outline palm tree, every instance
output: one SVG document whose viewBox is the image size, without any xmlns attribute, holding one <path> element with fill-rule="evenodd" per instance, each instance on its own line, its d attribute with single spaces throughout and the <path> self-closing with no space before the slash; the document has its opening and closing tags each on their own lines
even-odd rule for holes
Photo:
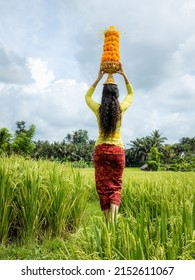
<svg viewBox="0 0 195 280">
<path fill-rule="evenodd" d="M 156 147 L 159 151 L 162 147 L 162 145 L 167 139 L 166 137 L 162 137 L 162 133 L 159 133 L 159 130 L 154 130 L 150 135 L 151 147 Z"/>
<path fill-rule="evenodd" d="M 150 152 L 151 146 L 150 139 L 147 135 L 147 137 L 137 138 L 133 141 L 130 142 L 130 146 L 131 146 L 130 150 L 134 160 L 139 166 L 143 164 L 147 160 L 149 152 Z"/>
<path fill-rule="evenodd" d="M 159 133 L 159 130 L 154 130 L 150 135 L 150 136 L 143 137 L 141 138 L 137 138 L 133 141 L 130 141 L 130 145 L 131 147 L 129 153 L 126 154 L 129 155 L 130 155 L 131 159 L 133 159 L 134 164 L 138 166 L 140 166 L 146 162 L 149 156 L 150 151 L 152 147 L 156 147 L 160 152 L 162 149 L 163 145 L 162 145 L 166 139 L 168 138 L 160 136 L 163 134 Z"/>
</svg>

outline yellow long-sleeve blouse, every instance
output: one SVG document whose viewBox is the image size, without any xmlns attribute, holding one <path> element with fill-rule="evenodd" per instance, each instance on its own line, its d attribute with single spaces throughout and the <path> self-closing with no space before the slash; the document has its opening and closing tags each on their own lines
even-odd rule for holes
<svg viewBox="0 0 195 280">
<path fill-rule="evenodd" d="M 99 130 L 99 134 L 97 139 L 95 143 L 95 146 L 100 145 L 106 143 L 106 144 L 110 144 L 122 147 L 124 147 L 120 132 L 122 120 L 124 113 L 128 108 L 132 102 L 134 93 L 131 84 L 129 83 L 130 84 L 126 84 L 127 92 L 127 94 L 123 101 L 120 104 L 121 112 L 121 120 L 118 121 L 116 129 L 115 134 L 111 137 L 106 138 L 106 139 L 102 137 L 102 133 L 100 127 L 100 119 L 99 112 L 100 104 L 94 101 L 92 97 L 93 94 L 95 90 L 95 88 L 91 86 L 87 92 L 85 96 L 85 99 L 87 104 L 91 110 L 95 113 L 97 120 Z"/>
</svg>

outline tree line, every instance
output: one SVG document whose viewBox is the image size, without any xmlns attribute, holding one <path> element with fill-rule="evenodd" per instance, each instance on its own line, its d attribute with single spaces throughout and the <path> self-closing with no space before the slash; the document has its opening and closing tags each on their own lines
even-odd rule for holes
<svg viewBox="0 0 195 280">
<path fill-rule="evenodd" d="M 27 129 L 25 121 L 16 121 L 16 130 L 12 135 L 7 128 L 0 128 L 0 154 L 5 154 L 9 155 L 13 154 L 17 154 L 35 159 L 39 159 L 56 160 L 62 162 L 71 162 L 75 166 L 82 167 L 93 166 L 93 153 L 95 141 L 88 138 L 88 131 L 80 129 L 67 134 L 63 140 L 59 142 L 56 141 L 51 144 L 49 141 L 33 140 L 37 128 L 32 124 Z M 126 167 L 141 167 L 146 170 L 157 170 L 160 168 L 164 170 L 185 171 L 195 171 L 195 138 L 185 137 L 181 138 L 178 143 L 170 144 L 164 143 L 167 139 L 158 130 L 154 130 L 150 135 L 130 141 L 127 148 L 125 148 L 126 163 Z"/>
</svg>

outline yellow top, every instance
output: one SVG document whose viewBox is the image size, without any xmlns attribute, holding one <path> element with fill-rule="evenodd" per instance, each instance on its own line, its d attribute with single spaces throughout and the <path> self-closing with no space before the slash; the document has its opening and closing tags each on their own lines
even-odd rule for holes
<svg viewBox="0 0 195 280">
<path fill-rule="evenodd" d="M 131 84 L 127 84 L 126 86 L 127 90 L 127 94 L 123 101 L 120 104 L 121 112 L 122 110 L 121 116 L 121 120 L 118 121 L 116 129 L 114 136 L 107 138 L 106 139 L 102 137 L 102 133 L 100 127 L 100 119 L 99 112 L 100 104 L 96 102 L 92 99 L 92 96 L 94 92 L 95 88 L 91 86 L 87 92 L 85 96 L 85 99 L 87 104 L 91 110 L 95 113 L 97 120 L 99 131 L 99 135 L 95 143 L 95 146 L 100 145 L 106 143 L 106 144 L 110 144 L 118 146 L 123 147 L 123 142 L 120 133 L 121 123 L 124 112 L 126 111 L 132 102 L 133 97 L 134 93 Z"/>
</svg>

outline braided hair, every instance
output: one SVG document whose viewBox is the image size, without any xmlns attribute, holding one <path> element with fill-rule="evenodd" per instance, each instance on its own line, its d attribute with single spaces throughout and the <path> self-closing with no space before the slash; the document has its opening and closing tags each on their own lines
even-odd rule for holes
<svg viewBox="0 0 195 280">
<path fill-rule="evenodd" d="M 118 99 L 119 95 L 119 91 L 117 85 L 113 84 L 105 84 L 103 89 L 102 96 L 101 104 L 99 109 L 100 117 L 100 126 L 102 133 L 103 138 L 106 138 L 110 136 L 113 136 L 116 130 L 117 123 L 121 118 L 121 110 Z"/>
</svg>

